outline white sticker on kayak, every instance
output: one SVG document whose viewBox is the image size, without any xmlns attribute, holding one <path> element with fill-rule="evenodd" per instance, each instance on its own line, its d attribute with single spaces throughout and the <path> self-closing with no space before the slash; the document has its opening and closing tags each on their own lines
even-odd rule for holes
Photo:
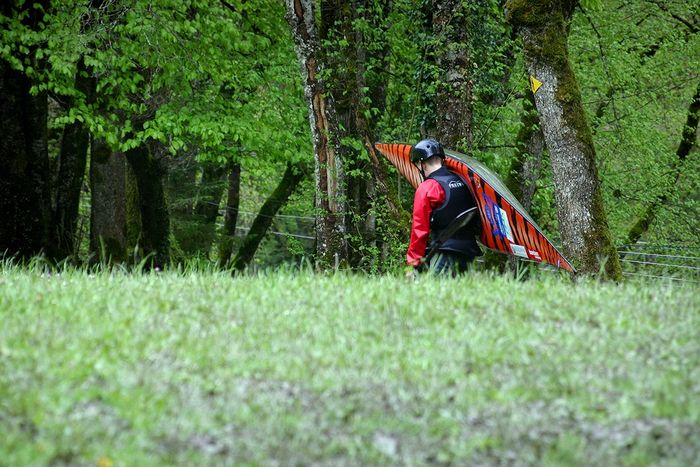
<svg viewBox="0 0 700 467">
<path fill-rule="evenodd" d="M 538 261 L 540 261 L 542 260 L 540 255 L 538 251 L 530 249 L 528 249 L 528 253 L 529 257 Z"/>
<path fill-rule="evenodd" d="M 499 227 L 501 231 L 506 237 L 506 238 L 512 242 L 514 241 L 508 218 L 506 211 L 499 207 L 498 208 L 498 214 L 500 218 Z"/>
<path fill-rule="evenodd" d="M 526 250 L 523 246 L 511 243 L 510 245 L 511 251 L 512 251 L 514 255 L 525 258 L 529 258 Z"/>
</svg>

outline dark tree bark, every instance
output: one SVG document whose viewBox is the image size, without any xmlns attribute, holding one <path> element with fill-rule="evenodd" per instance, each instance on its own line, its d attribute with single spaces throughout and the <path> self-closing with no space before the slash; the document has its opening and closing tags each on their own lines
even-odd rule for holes
<svg viewBox="0 0 700 467">
<path fill-rule="evenodd" d="M 138 147 L 128 151 L 126 157 L 129 164 L 133 170 L 139 195 L 139 208 L 142 228 L 140 245 L 145 253 L 149 258 L 147 265 L 152 268 L 163 268 L 168 264 L 170 252 L 170 221 L 163 186 L 164 171 L 161 161 L 153 155 L 147 143 L 143 143 Z"/>
<path fill-rule="evenodd" d="M 90 135 L 86 127 L 79 120 L 64 127 L 59 158 L 59 165 L 58 176 L 56 180 L 56 203 L 52 214 L 51 231 L 51 255 L 56 261 L 73 256 L 75 252 L 75 232 L 77 223 L 80 195 L 85 176 Z M 94 79 L 86 75 L 87 69 L 82 56 L 78 63 L 75 84 L 76 90 L 84 94 L 87 102 L 93 101 L 96 84 Z"/>
<path fill-rule="evenodd" d="M 357 130 L 355 114 L 359 101 L 359 97 L 356 87 L 356 82 L 359 72 L 359 65 L 356 53 L 356 36 L 352 26 L 356 16 L 355 6 L 349 0 L 321 0 L 321 4 L 320 39 L 330 45 L 318 53 L 323 53 L 322 60 L 328 72 L 328 78 L 325 83 L 328 91 L 332 97 L 338 122 L 338 140 L 343 141 L 357 136 Z M 351 267 L 356 266 L 359 261 L 361 246 L 365 236 L 363 225 L 358 221 L 357 212 L 367 213 L 369 209 L 367 205 L 368 178 L 363 169 L 363 161 L 359 160 L 357 148 L 341 143 L 338 147 L 338 156 L 347 166 L 346 189 L 346 207 L 345 222 L 348 229 L 348 260 Z M 341 46 L 341 38 L 345 44 Z"/>
<path fill-rule="evenodd" d="M 309 118 L 314 149 L 315 163 L 316 207 L 316 246 L 317 260 L 320 267 L 327 267 L 335 263 L 347 261 L 347 250 L 345 215 L 345 174 L 342 160 L 339 156 L 338 124 L 333 100 L 325 92 L 325 86 L 320 74 L 322 67 L 319 57 L 320 44 L 316 26 L 313 0 L 286 0 L 288 20 L 301 68 L 303 85 L 309 113 Z"/>
<path fill-rule="evenodd" d="M 106 264 L 124 262 L 127 256 L 126 239 L 125 158 L 122 153 L 113 152 L 106 142 L 100 138 L 92 141 L 90 164 L 91 205 L 90 251 L 92 262 L 100 261 Z"/>
<path fill-rule="evenodd" d="M 251 262 L 260 244 L 268 230 L 275 216 L 279 210 L 287 201 L 304 177 L 303 171 L 301 166 L 296 166 L 291 163 L 287 163 L 286 169 L 280 182 L 272 194 L 265 202 L 261 208 L 243 242 L 237 254 L 232 263 L 235 270 L 240 271 L 244 270 Z"/>
<path fill-rule="evenodd" d="M 551 161 L 561 236 L 565 253 L 571 257 L 582 273 L 597 274 L 605 262 L 604 271 L 607 277 L 614 280 L 621 280 L 621 271 L 618 255 L 611 239 L 598 178 L 592 135 L 583 109 L 579 87 L 569 62 L 567 46 L 568 22 L 578 1 L 508 0 L 506 4 L 507 19 L 518 31 L 522 38 L 526 64 L 529 74 L 543 83 L 534 95 Z"/>
<path fill-rule="evenodd" d="M 3 133 L 0 143 L 0 227 L 0 255 L 16 256 L 25 259 L 46 250 L 48 242 L 51 202 L 50 198 L 47 118 L 48 114 L 47 94 L 43 92 L 36 95 L 30 95 L 31 79 L 23 73 L 12 69 L 6 61 L 0 61 L 0 123 Z M 38 2 L 36 9 L 32 4 L 16 6 L 16 2 L 4 2 L 0 9 L 2 15 L 12 17 L 28 10 L 21 23 L 33 30 L 38 30 L 48 2 Z M 38 70 L 42 65 L 35 57 L 33 49 L 20 58 Z"/>
<path fill-rule="evenodd" d="M 470 63 L 468 39 L 468 30 L 465 19 L 468 13 L 463 0 L 432 0 L 433 11 L 432 16 L 433 35 L 438 39 L 436 54 L 436 63 L 440 71 L 436 99 L 436 136 L 444 146 L 451 148 L 470 147 L 472 139 L 472 82 L 470 78 Z"/>
<path fill-rule="evenodd" d="M 128 256 L 129 261 L 133 264 L 138 263 L 143 257 L 143 250 L 141 246 L 142 226 L 137 179 L 133 169 L 130 164 L 126 163 L 125 175 L 126 209 L 126 240 Z"/>
<path fill-rule="evenodd" d="M 224 219 L 224 223 L 219 252 L 219 268 L 227 268 L 231 259 L 233 247 L 233 240 L 236 234 L 236 230 L 240 199 L 240 188 L 241 166 L 239 162 L 232 162 L 228 178 L 228 187 L 226 208 Z"/>
<path fill-rule="evenodd" d="M 648 206 L 627 235 L 626 244 L 630 246 L 636 243 L 646 233 L 653 222 L 657 211 L 661 207 L 666 203 L 671 192 L 678 182 L 682 172 L 684 163 L 690 152 L 695 145 L 697 140 L 697 133 L 700 116 L 700 84 L 699 84 L 692 98 L 688 109 L 686 121 L 682 131 L 680 143 L 676 151 L 676 160 L 671 172 L 673 173 L 671 181 L 666 191 L 654 199 L 652 203 Z"/>
</svg>

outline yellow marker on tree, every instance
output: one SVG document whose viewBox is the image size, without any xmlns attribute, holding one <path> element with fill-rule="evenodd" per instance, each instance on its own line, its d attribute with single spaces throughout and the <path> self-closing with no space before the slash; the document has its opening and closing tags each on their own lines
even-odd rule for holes
<svg viewBox="0 0 700 467">
<path fill-rule="evenodd" d="M 530 84 L 531 89 L 533 93 L 533 94 L 537 92 L 537 90 L 544 84 L 533 76 L 531 74 L 529 78 Z"/>
</svg>

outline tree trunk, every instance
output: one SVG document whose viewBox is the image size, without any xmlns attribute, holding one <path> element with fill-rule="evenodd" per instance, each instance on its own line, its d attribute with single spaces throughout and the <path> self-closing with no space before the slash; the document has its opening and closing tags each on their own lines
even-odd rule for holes
<svg viewBox="0 0 700 467">
<path fill-rule="evenodd" d="M 136 265 L 143 257 L 143 251 L 141 244 L 142 227 L 137 179 L 133 169 L 130 164 L 126 163 L 125 175 L 126 233 L 126 242 L 129 262 Z"/>
<path fill-rule="evenodd" d="M 382 217 L 385 225 L 393 224 L 391 217 L 398 218 L 401 210 L 393 185 L 387 185 L 388 176 L 385 165 L 374 149 L 373 127 L 377 126 L 371 115 L 370 109 L 381 112 L 385 107 L 385 77 L 380 64 L 384 63 L 389 50 L 387 42 L 380 44 L 380 39 L 374 38 L 369 51 L 363 29 L 367 28 L 376 31 L 386 27 L 384 21 L 392 6 L 386 1 L 373 3 L 367 0 L 356 2 L 345 0 L 324 0 L 321 4 L 321 39 L 329 42 L 329 58 L 325 61 L 330 71 L 328 84 L 335 103 L 338 119 L 342 126 L 341 139 L 347 138 L 361 142 L 370 159 L 363 156 L 362 149 L 341 145 L 341 156 L 348 166 L 347 187 L 347 209 L 346 224 L 348 228 L 349 264 L 354 267 L 368 264 L 368 260 L 375 259 L 381 249 L 380 243 L 389 234 L 389 230 L 377 232 L 377 217 Z M 371 6 L 377 6 L 382 13 L 369 13 Z M 365 27 L 356 27 L 356 22 L 364 22 Z"/>
<path fill-rule="evenodd" d="M 621 280 L 621 270 L 617 252 L 611 240 L 596 168 L 594 145 L 581 100 L 579 88 L 568 58 L 567 41 L 569 20 L 577 1 L 548 2 L 517 0 L 507 0 L 506 7 L 508 21 L 517 28 L 522 39 L 528 73 L 543 83 L 534 96 L 547 146 L 549 150 L 555 185 L 555 198 L 557 203 L 559 224 L 564 250 L 573 260 L 582 273 L 597 274 L 605 266 L 604 272 L 609 279 Z"/>
<path fill-rule="evenodd" d="M 117 263 L 125 261 L 127 255 L 126 246 L 125 161 L 123 153 L 114 153 L 104 140 L 97 139 L 92 141 L 90 165 L 91 205 L 90 250 L 92 262 L 99 261 L 106 263 Z"/>
<path fill-rule="evenodd" d="M 231 258 L 234 238 L 236 234 L 236 229 L 240 200 L 240 188 L 241 166 L 239 162 L 232 162 L 228 178 L 228 191 L 223 230 L 220 243 L 219 258 L 219 268 L 227 268 Z"/>
<path fill-rule="evenodd" d="M 47 98 L 45 92 L 33 97 L 29 92 L 32 83 L 26 76 L 19 72 L 9 69 L 9 65 L 2 63 L 0 71 L 0 123 L 3 129 L 3 136 L 0 140 L 0 213 L 0 254 L 16 255 L 21 258 L 27 258 L 40 253 L 48 245 L 48 232 L 50 213 L 49 181 L 47 135 Z"/>
<path fill-rule="evenodd" d="M 316 249 L 318 265 L 325 268 L 334 263 L 345 262 L 347 258 L 347 248 L 345 218 L 345 179 L 343 163 L 338 153 L 339 148 L 338 127 L 333 100 L 325 94 L 324 83 L 320 75 L 322 67 L 319 58 L 320 45 L 315 23 L 314 0 L 286 0 L 287 16 L 301 67 L 303 84 L 309 115 L 315 159 L 316 209 Z"/>
<path fill-rule="evenodd" d="M 44 251 L 48 245 L 50 214 L 49 163 L 48 152 L 47 129 L 48 108 L 46 91 L 31 95 L 32 80 L 23 73 L 12 69 L 7 62 L 0 60 L 0 123 L 3 133 L 0 143 L 0 227 L 0 256 L 7 255 L 25 259 Z M 4 2 L 0 10 L 0 14 L 6 17 L 15 17 L 22 13 L 27 13 L 22 20 L 23 25 L 33 30 L 39 30 L 41 21 L 48 2 L 44 1 L 35 6 L 31 4 L 15 7 L 15 2 Z M 41 69 L 41 63 L 35 58 L 33 48 L 23 58 L 36 69 Z"/>
<path fill-rule="evenodd" d="M 284 206 L 288 199 L 304 177 L 302 167 L 288 162 L 282 178 L 280 182 L 272 194 L 265 202 L 261 208 L 244 240 L 242 245 L 232 263 L 234 268 L 238 271 L 244 270 L 251 262 L 259 246 L 279 209 Z"/>
<path fill-rule="evenodd" d="M 454 148 L 470 147 L 472 138 L 472 82 L 470 78 L 470 61 L 468 45 L 468 29 L 466 19 L 467 12 L 463 0 L 432 0 L 433 9 L 432 18 L 433 34 L 437 39 L 436 61 L 440 72 L 440 76 L 437 87 L 436 104 L 436 137 L 445 147 Z"/>
<path fill-rule="evenodd" d="M 677 157 L 673 170 L 674 175 L 668 189 L 654 200 L 646 209 L 642 215 L 628 233 L 627 238 L 626 245 L 630 246 L 634 244 L 647 232 L 653 221 L 657 210 L 667 202 L 670 192 L 677 184 L 681 174 L 684 162 L 695 144 L 696 144 L 698 126 L 700 118 L 700 84 L 699 84 L 692 99 L 688 109 L 686 121 L 681 136 L 681 140 L 676 152 Z"/>
<path fill-rule="evenodd" d="M 59 158 L 59 169 L 56 184 L 56 204 L 53 212 L 51 225 L 52 233 L 52 256 L 56 261 L 74 255 L 76 246 L 75 237 L 81 189 L 83 185 L 87 162 L 87 154 L 90 134 L 81 121 L 77 121 L 64 127 Z M 83 75 L 87 72 L 82 56 L 78 63 L 75 84 L 76 90 L 84 94 L 88 103 L 92 101 L 95 92 L 96 80 Z"/>
<path fill-rule="evenodd" d="M 148 267 L 161 269 L 169 263 L 170 245 L 170 221 L 163 188 L 164 171 L 159 160 L 154 156 L 145 142 L 138 147 L 128 151 L 126 155 L 129 164 L 132 168 L 135 176 L 139 197 L 139 208 L 142 228 L 140 245 L 149 259 L 147 263 Z"/>
<path fill-rule="evenodd" d="M 357 136 L 355 112 L 358 105 L 359 97 L 356 87 L 356 78 L 359 73 L 359 65 L 355 50 L 356 44 L 355 39 L 356 35 L 352 27 L 356 17 L 355 7 L 349 0 L 321 0 L 320 5 L 321 10 L 320 39 L 328 45 L 318 53 L 323 53 L 322 61 L 328 71 L 328 78 L 325 83 L 326 88 L 333 100 L 338 123 L 338 141 L 348 141 Z M 340 143 L 337 156 L 347 165 L 346 190 L 346 204 L 345 222 L 348 229 L 348 261 L 351 267 L 356 266 L 360 260 L 364 238 L 364 230 L 362 223 L 368 210 L 365 196 L 368 190 L 368 179 L 364 170 L 364 161 L 360 161 L 358 150 L 351 145 Z M 361 222 L 358 215 L 361 211 L 364 215 Z"/>
</svg>

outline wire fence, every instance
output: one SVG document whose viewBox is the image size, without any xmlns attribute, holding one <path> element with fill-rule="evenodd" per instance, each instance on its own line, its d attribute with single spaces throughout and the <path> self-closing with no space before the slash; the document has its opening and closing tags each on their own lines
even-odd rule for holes
<svg viewBox="0 0 700 467">
<path fill-rule="evenodd" d="M 314 236 L 284 232 L 268 230 L 267 233 L 283 237 L 291 237 L 311 240 L 315 240 Z M 246 233 L 251 229 L 248 227 L 241 227 L 237 226 L 235 230 Z"/>
<path fill-rule="evenodd" d="M 641 242 L 631 246 L 629 245 L 621 246 L 618 250 L 623 276 L 640 278 L 666 280 L 700 285 L 700 246 L 675 244 L 677 245 L 647 243 Z M 517 258 L 518 262 L 534 264 L 543 272 L 558 273 L 558 269 L 551 265 L 521 258 Z M 476 260 L 481 264 L 486 262 L 482 257 Z M 628 249 L 632 247 L 637 250 Z M 670 253 L 674 251 L 679 254 Z"/>
<path fill-rule="evenodd" d="M 646 242 L 639 242 L 632 245 L 623 245 L 618 248 L 618 252 L 624 276 L 652 279 L 661 279 L 696 284 L 700 285 L 700 245 L 669 244 Z M 285 230 L 282 225 L 276 230 L 269 230 L 268 233 L 280 237 L 291 237 L 311 241 L 315 240 L 312 224 L 316 219 L 307 215 L 277 214 L 271 217 L 304 223 L 308 228 L 299 229 L 298 223 L 294 232 Z M 241 226 L 236 227 L 237 231 L 245 234 L 249 229 L 252 219 L 260 213 L 239 210 L 237 214 L 241 216 Z M 555 271 L 555 268 L 543 266 L 543 270 Z M 219 211 L 225 213 L 226 207 Z"/>
<path fill-rule="evenodd" d="M 618 249 L 623 275 L 629 277 L 640 277 L 650 279 L 661 279 L 696 284 L 700 284 L 700 246 L 696 245 L 669 244 L 645 242 L 640 242 L 633 245 L 624 245 Z"/>
</svg>

